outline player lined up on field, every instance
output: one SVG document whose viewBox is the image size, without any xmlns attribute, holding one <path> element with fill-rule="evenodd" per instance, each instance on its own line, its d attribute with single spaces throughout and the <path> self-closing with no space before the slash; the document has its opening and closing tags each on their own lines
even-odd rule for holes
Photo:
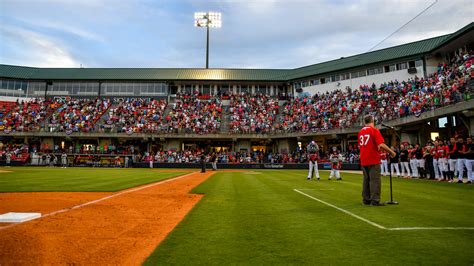
<svg viewBox="0 0 474 266">
<path fill-rule="evenodd" d="M 463 183 L 463 178 L 467 177 L 467 183 L 470 184 L 474 181 L 473 169 L 474 157 L 474 144 L 471 137 L 465 138 L 461 136 L 457 136 L 446 140 L 437 139 L 433 141 L 429 141 L 425 146 L 420 146 L 419 144 L 411 145 L 407 143 L 403 143 L 398 147 L 391 147 L 398 154 L 393 158 L 389 158 L 386 153 L 381 152 L 381 159 L 382 175 L 386 176 L 391 173 L 394 176 L 408 178 L 424 178 L 442 181 Z"/>
</svg>

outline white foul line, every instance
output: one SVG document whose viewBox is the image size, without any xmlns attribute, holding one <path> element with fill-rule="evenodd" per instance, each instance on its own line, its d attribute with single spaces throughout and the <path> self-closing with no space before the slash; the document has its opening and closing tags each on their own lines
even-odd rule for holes
<svg viewBox="0 0 474 266">
<path fill-rule="evenodd" d="M 419 230 L 474 230 L 474 227 L 402 227 L 398 228 L 387 228 L 387 230 L 396 231 L 400 231 Z"/>
<path fill-rule="evenodd" d="M 346 210 L 329 203 L 312 196 L 305 193 L 297 189 L 294 189 L 294 191 L 303 195 L 319 202 L 328 206 L 336 209 L 355 218 L 360 220 L 380 229 L 392 231 L 400 231 L 421 230 L 474 230 L 474 227 L 408 227 L 388 228 L 386 227 L 371 221 Z"/>
<path fill-rule="evenodd" d="M 297 190 L 306 190 L 321 191 L 334 191 L 334 189 L 294 189 Z"/>
<path fill-rule="evenodd" d="M 366 219 L 355 214 L 349 211 L 343 209 L 319 199 L 298 190 L 299 189 L 295 189 L 293 190 L 312 199 L 331 207 L 336 209 L 353 217 L 360 220 L 365 222 L 380 229 L 384 229 L 386 230 L 387 228 L 383 226 Z"/>
<path fill-rule="evenodd" d="M 125 194 L 141 190 L 148 188 L 166 183 L 180 179 L 196 173 L 198 172 L 193 172 L 188 174 L 179 176 L 177 177 L 164 180 L 155 182 L 147 185 L 137 187 L 130 189 L 123 190 L 117 193 L 101 198 L 71 207 L 51 212 L 31 221 L 38 220 L 47 217 L 66 212 L 100 202 L 106 200 Z M 15 223 L 4 227 L 0 227 L 0 231 L 13 227 L 20 224 L 23 224 L 30 221 L 26 221 L 22 223 Z"/>
</svg>

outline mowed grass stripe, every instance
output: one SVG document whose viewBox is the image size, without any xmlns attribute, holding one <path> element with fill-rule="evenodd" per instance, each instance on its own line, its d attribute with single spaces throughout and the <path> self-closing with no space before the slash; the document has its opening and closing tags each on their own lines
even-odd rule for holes
<svg viewBox="0 0 474 266">
<path fill-rule="evenodd" d="M 183 172 L 160 172 L 155 169 L 119 169 L 87 168 L 40 168 L 36 167 L 14 168 L 3 168 L 12 172 L 0 173 L 0 192 L 113 192 L 137 186 L 151 183 L 182 175 L 189 171 L 183 170 Z"/>
<path fill-rule="evenodd" d="M 474 234 L 469 231 L 424 231 L 398 232 L 381 230 L 297 193 L 293 189 L 334 189 L 334 191 L 308 190 L 304 193 L 312 193 L 335 205 L 347 208 L 359 215 L 373 216 L 384 225 L 395 224 L 406 221 L 416 221 L 427 219 L 426 215 L 418 218 L 418 212 L 404 197 L 402 205 L 379 208 L 361 206 L 361 176 L 345 174 L 342 182 L 331 181 L 309 182 L 305 180 L 305 171 L 277 171 L 257 171 L 263 174 L 251 175 L 240 173 L 218 173 L 195 189 L 195 193 L 205 193 L 205 197 L 156 250 L 145 264 L 149 265 L 164 264 L 326 264 L 390 264 L 394 265 L 407 264 L 472 264 L 473 260 L 468 251 L 473 244 Z M 410 182 L 406 180 L 396 180 L 397 186 L 399 182 L 408 187 L 419 186 L 412 192 L 437 189 L 452 196 L 464 189 L 453 186 L 426 186 L 427 182 Z M 428 219 L 439 226 L 452 226 L 451 222 L 469 223 L 464 215 L 457 216 L 458 212 L 450 213 L 451 217 L 447 221 L 441 205 L 439 212 L 434 212 Z M 466 251 L 446 254 L 453 245 Z M 431 198 L 421 197 L 430 205 Z M 384 181 L 384 186 L 388 187 L 388 182 Z M 327 173 L 321 174 L 327 179 Z M 388 199 L 388 194 L 384 194 L 384 198 Z M 445 206 L 448 210 L 454 206 Z M 409 196 L 416 199 L 416 195 Z M 397 215 L 390 214 L 397 211 Z"/>
</svg>

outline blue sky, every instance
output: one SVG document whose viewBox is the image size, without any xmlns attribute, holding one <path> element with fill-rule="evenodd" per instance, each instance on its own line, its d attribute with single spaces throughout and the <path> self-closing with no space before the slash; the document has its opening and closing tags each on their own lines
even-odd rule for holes
<svg viewBox="0 0 474 266">
<path fill-rule="evenodd" d="M 222 13 L 223 28 L 211 30 L 210 68 L 293 68 L 365 52 L 434 1 L 420 0 L 254 0 L 113 0 L 0 0 L 0 63 L 44 67 L 103 67 L 203 67 L 205 63 L 205 29 L 193 27 L 193 13 L 197 11 L 214 11 Z M 380 45 L 377 49 L 454 32 L 474 20 L 474 0 L 439 0 L 432 8 L 394 36 Z"/>
</svg>

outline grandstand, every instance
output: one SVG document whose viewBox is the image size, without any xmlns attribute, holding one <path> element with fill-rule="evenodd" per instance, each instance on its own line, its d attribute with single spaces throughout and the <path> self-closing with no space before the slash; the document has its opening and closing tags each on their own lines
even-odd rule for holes
<svg viewBox="0 0 474 266">
<path fill-rule="evenodd" d="M 363 114 L 374 113 L 378 123 L 384 122 L 401 129 L 401 139 L 397 140 L 395 132 L 389 131 L 383 135 L 391 136 L 391 142 L 425 142 L 435 136 L 443 138 L 459 133 L 474 135 L 473 66 L 474 22 L 454 32 L 455 33 L 294 69 L 202 69 L 126 68 L 37 68 L 21 66 L 0 65 L 0 134 L 3 145 L 2 149 L 27 146 L 36 152 L 68 152 L 69 156 L 80 154 L 143 154 L 162 154 L 167 152 L 208 151 L 249 153 L 256 152 L 280 154 L 282 162 L 298 162 L 295 158 L 284 159 L 285 155 L 305 146 L 310 139 L 315 139 L 325 152 L 336 146 L 345 153 L 357 145 L 357 134 Z M 224 160 L 231 160 L 236 154 L 228 154 Z"/>
</svg>

